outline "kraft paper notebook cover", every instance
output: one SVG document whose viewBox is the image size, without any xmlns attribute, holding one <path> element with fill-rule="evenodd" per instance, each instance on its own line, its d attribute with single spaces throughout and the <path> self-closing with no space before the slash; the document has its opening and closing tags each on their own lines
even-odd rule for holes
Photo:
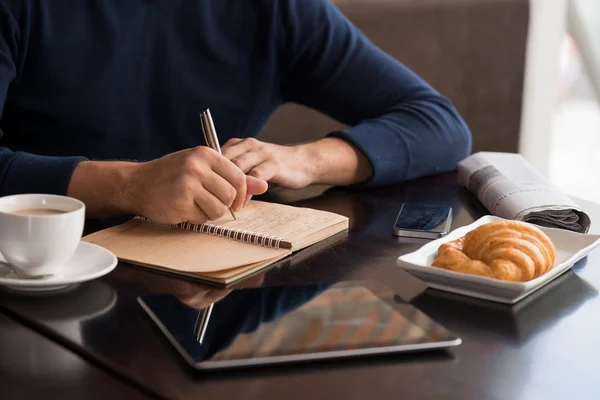
<svg viewBox="0 0 600 400">
<path fill-rule="evenodd" d="M 157 224 L 140 217 L 135 218 L 123 224 L 100 231 L 84 237 L 84 241 L 94 243 L 110 250 L 122 261 L 141 266 L 189 276 L 199 279 L 225 285 L 245 277 L 278 261 L 297 251 L 312 245 L 338 233 L 348 229 L 348 218 L 334 213 L 311 209 L 258 201 L 251 201 L 244 209 L 237 213 L 237 222 L 229 214 L 218 220 L 199 225 L 183 224 L 169 226 Z"/>
</svg>

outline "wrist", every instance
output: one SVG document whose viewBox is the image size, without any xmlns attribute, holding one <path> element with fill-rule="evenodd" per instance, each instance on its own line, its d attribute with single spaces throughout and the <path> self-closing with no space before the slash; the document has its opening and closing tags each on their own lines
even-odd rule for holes
<svg viewBox="0 0 600 400">
<path fill-rule="evenodd" d="M 293 159 L 295 164 L 293 168 L 298 169 L 304 178 L 303 179 L 307 186 L 320 183 L 321 175 L 320 171 L 322 167 L 322 155 L 318 145 L 315 145 L 316 141 L 311 143 L 301 144 L 294 147 L 296 155 Z"/>
<path fill-rule="evenodd" d="M 139 206 L 138 183 L 137 174 L 142 164 L 133 162 L 121 162 L 114 165 L 113 176 L 115 183 L 113 195 L 113 200 L 116 209 L 123 213 L 132 214 L 136 214 Z"/>
<path fill-rule="evenodd" d="M 311 184 L 320 184 L 342 186 L 360 183 L 368 179 L 372 173 L 372 168 L 366 156 L 351 143 L 343 139 L 332 137 L 327 137 L 316 141 L 302 145 L 305 158 L 303 165 L 307 168 L 306 172 L 310 178 Z"/>
<path fill-rule="evenodd" d="M 85 203 L 89 217 L 105 217 L 123 214 L 134 214 L 136 210 L 135 177 L 139 164 L 130 162 L 115 162 L 83 161 L 74 169 L 69 185 L 67 195 L 77 198 Z"/>
</svg>

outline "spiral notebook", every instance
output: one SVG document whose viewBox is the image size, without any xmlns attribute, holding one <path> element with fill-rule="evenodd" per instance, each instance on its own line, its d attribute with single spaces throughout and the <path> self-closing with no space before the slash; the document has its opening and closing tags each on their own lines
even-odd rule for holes
<svg viewBox="0 0 600 400">
<path fill-rule="evenodd" d="M 258 271 L 293 253 L 348 229 L 348 218 L 331 212 L 252 200 L 244 209 L 237 213 L 237 221 L 227 215 L 218 220 L 198 225 L 187 223 L 175 225 L 162 225 L 138 216 L 125 223 L 85 236 L 82 240 L 99 245 L 111 251 L 122 261 L 141 266 L 189 276 L 214 283 L 227 285 Z"/>
</svg>

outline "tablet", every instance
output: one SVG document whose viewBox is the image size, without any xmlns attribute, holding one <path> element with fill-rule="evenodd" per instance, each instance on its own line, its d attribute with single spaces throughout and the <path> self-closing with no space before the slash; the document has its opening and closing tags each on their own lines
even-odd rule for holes
<svg viewBox="0 0 600 400">
<path fill-rule="evenodd" d="M 192 307 L 171 294 L 155 294 L 138 297 L 138 302 L 187 363 L 194 368 L 206 370 L 361 356 L 448 348 L 461 344 L 461 339 L 411 305 L 403 303 L 387 286 L 374 282 L 344 282 L 333 284 L 310 284 L 294 286 L 264 287 L 234 290 L 213 304 L 203 308 Z"/>
</svg>

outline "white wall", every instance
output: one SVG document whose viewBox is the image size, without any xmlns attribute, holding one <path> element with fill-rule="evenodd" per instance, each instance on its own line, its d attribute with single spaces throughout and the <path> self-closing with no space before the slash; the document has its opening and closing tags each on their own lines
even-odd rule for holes
<svg viewBox="0 0 600 400">
<path fill-rule="evenodd" d="M 568 28 L 575 40 L 589 76 L 598 98 L 600 101 L 600 0 L 570 0 L 569 13 Z"/>
<path fill-rule="evenodd" d="M 568 0 L 530 0 L 530 20 L 526 59 L 523 105 L 519 148 L 519 152 L 541 172 L 548 175 L 548 161 L 550 149 L 552 122 L 552 115 L 556 105 L 558 90 L 559 66 L 559 54 L 566 27 Z"/>
</svg>

